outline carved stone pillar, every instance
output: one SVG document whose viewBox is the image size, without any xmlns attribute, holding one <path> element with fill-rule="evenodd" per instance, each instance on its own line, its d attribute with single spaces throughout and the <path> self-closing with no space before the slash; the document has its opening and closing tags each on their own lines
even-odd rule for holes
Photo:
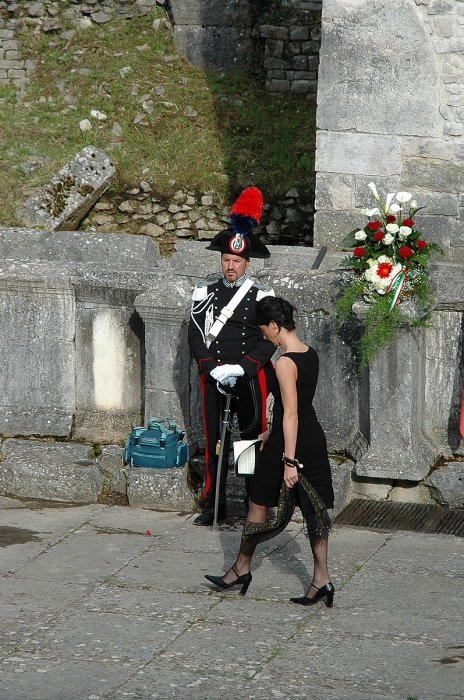
<svg viewBox="0 0 464 700">
<path fill-rule="evenodd" d="M 414 328 L 406 322 L 399 330 L 395 337 L 376 357 L 367 370 L 368 382 L 367 394 L 369 403 L 368 450 L 356 464 L 355 471 L 358 476 L 400 480 L 419 481 L 427 475 L 433 463 L 436 452 L 432 442 L 425 431 L 425 330 L 421 328 Z M 406 311 L 406 304 L 402 305 L 402 311 Z"/>
<path fill-rule="evenodd" d="M 145 324 L 145 421 L 152 416 L 172 418 L 181 428 L 187 429 L 189 425 L 189 380 L 190 354 L 187 339 L 187 322 L 191 296 L 191 286 L 187 280 L 172 277 L 166 274 L 146 292 L 136 298 L 135 303 L 138 312 Z"/>
</svg>

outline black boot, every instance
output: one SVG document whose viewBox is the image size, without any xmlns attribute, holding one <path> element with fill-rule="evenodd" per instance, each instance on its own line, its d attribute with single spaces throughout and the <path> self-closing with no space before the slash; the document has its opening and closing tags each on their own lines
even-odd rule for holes
<svg viewBox="0 0 464 700">
<path fill-rule="evenodd" d="M 194 525 L 203 526 L 208 526 L 213 524 L 214 518 L 214 512 L 215 512 L 213 507 L 207 507 L 193 522 Z M 227 515 L 225 506 L 219 506 L 218 515 L 218 520 L 222 520 L 225 519 Z"/>
</svg>

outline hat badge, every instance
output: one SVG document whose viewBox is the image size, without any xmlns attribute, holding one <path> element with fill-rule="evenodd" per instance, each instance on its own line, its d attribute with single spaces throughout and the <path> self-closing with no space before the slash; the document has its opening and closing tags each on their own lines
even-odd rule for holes
<svg viewBox="0 0 464 700">
<path fill-rule="evenodd" d="M 241 253 L 245 250 L 246 246 L 246 240 L 241 234 L 237 233 L 234 237 L 230 239 L 229 243 L 229 247 L 232 252 L 237 254 Z"/>
</svg>

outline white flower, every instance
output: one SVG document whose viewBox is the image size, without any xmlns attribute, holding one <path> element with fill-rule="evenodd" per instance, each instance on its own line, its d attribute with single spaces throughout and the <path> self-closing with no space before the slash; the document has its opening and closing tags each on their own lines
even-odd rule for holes
<svg viewBox="0 0 464 700">
<path fill-rule="evenodd" d="M 396 198 L 400 203 L 404 203 L 407 202 L 412 199 L 412 194 L 407 192 L 399 192 L 396 194 Z"/>
<path fill-rule="evenodd" d="M 395 214 L 401 211 L 401 207 L 397 204 L 392 204 L 389 210 L 390 212 Z"/>
<path fill-rule="evenodd" d="M 374 182 L 370 182 L 369 184 L 368 182 L 368 186 L 371 190 L 376 200 L 380 202 L 380 197 L 377 191 L 376 186 Z"/>
<path fill-rule="evenodd" d="M 382 240 L 382 241 L 384 245 L 388 245 L 392 243 L 394 240 L 394 236 L 389 233 L 387 233 Z"/>
<path fill-rule="evenodd" d="M 371 217 L 379 214 L 380 212 L 378 208 L 369 209 L 365 208 L 361 210 L 361 213 L 369 217 Z"/>
<path fill-rule="evenodd" d="M 366 239 L 367 235 L 364 230 L 360 230 L 355 233 L 355 239 L 359 241 L 363 241 Z"/>
<path fill-rule="evenodd" d="M 404 240 L 411 234 L 412 230 L 410 227 L 406 226 L 402 226 L 400 227 L 399 228 L 398 235 L 401 240 Z"/>
<path fill-rule="evenodd" d="M 395 193 L 389 193 L 388 195 L 387 193 L 386 201 L 384 209 L 385 214 L 387 214 L 390 208 L 391 203 L 394 197 L 395 197 Z"/>
<path fill-rule="evenodd" d="M 393 223 L 389 224 L 388 225 L 387 223 L 386 230 L 389 234 L 393 234 L 398 233 L 399 229 L 399 227 L 397 224 Z"/>
<path fill-rule="evenodd" d="M 381 294 L 385 294 L 385 293 L 395 276 L 402 270 L 402 264 L 394 264 L 393 259 L 386 256 L 380 256 L 370 267 L 364 274 L 365 279 L 372 285 L 377 293 Z M 387 263 L 391 266 L 391 270 L 387 277 L 381 276 L 378 275 L 379 266 L 383 263 Z"/>
</svg>

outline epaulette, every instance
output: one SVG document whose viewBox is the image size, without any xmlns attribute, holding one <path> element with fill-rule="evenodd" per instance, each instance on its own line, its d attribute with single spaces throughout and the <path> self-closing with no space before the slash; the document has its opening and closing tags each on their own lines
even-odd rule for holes
<svg viewBox="0 0 464 700">
<path fill-rule="evenodd" d="M 254 283 L 253 287 L 258 289 L 261 291 L 267 291 L 267 292 L 271 291 L 272 287 L 271 289 L 270 285 L 263 283 L 260 282 L 255 280 Z"/>
<path fill-rule="evenodd" d="M 202 288 L 215 283 L 221 278 L 221 275 L 215 273 L 211 273 L 203 280 L 196 285 L 197 288 Z"/>
</svg>

